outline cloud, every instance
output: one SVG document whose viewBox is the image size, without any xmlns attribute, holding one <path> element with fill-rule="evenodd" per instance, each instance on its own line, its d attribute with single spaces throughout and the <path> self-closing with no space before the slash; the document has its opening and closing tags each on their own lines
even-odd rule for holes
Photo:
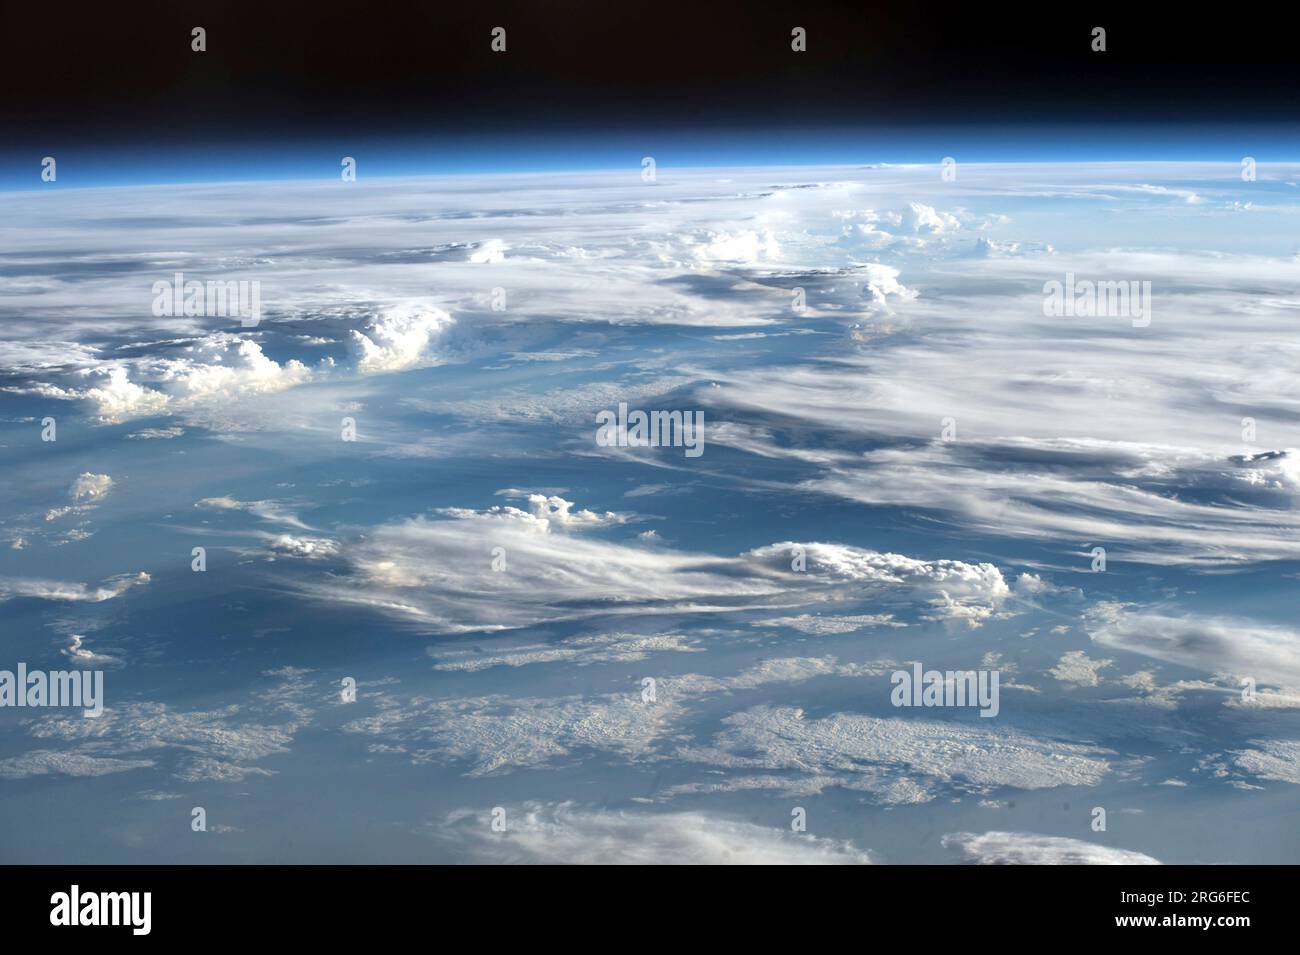
<svg viewBox="0 0 1300 955">
<path fill-rule="evenodd" d="M 1139 692 L 1140 696 L 1129 698 L 1111 698 L 1106 702 L 1124 705 L 1135 704 L 1169 710 L 1178 709 L 1182 704 L 1185 693 L 1196 691 L 1205 691 L 1223 695 L 1223 689 L 1220 685 L 1202 680 L 1179 680 L 1166 684 L 1159 684 L 1152 671 L 1139 671 L 1128 676 L 1119 678 L 1116 682 Z M 1278 695 L 1262 692 L 1255 697 L 1264 705 L 1269 705 L 1264 701 L 1274 702 L 1280 699 Z M 1233 702 L 1230 698 L 1223 701 L 1227 704 Z"/>
<path fill-rule="evenodd" d="M 630 633 L 611 633 L 573 637 L 553 644 L 528 644 L 519 646 L 465 649 L 431 648 L 428 652 L 436 661 L 433 670 L 472 672 L 499 666 L 516 667 L 545 663 L 564 662 L 580 666 L 611 662 L 635 662 L 647 658 L 651 653 L 667 651 L 682 652 L 701 652 L 694 640 L 678 634 L 645 635 Z"/>
<path fill-rule="evenodd" d="M 833 217 L 845 222 L 836 244 L 854 254 L 875 253 L 889 253 L 902 255 L 921 252 L 931 255 L 945 254 L 949 250 L 952 236 L 963 228 L 962 219 L 957 215 L 941 211 L 923 202 L 910 201 L 898 209 L 879 210 L 871 209 L 834 211 Z M 975 221 L 975 225 L 982 227 L 989 223 Z"/>
<path fill-rule="evenodd" d="M 76 777 L 93 777 L 154 767 L 154 761 L 147 759 L 124 759 L 48 750 L 36 750 L 14 757 L 0 759 L 0 779 L 24 779 L 48 775 L 60 775 Z"/>
<path fill-rule="evenodd" d="M 757 231 L 748 229 L 735 232 L 706 232 L 696 237 L 692 252 L 697 263 L 703 266 L 721 263 L 747 265 L 754 265 L 764 262 L 772 262 L 780 259 L 780 249 L 776 239 L 770 230 Z"/>
<path fill-rule="evenodd" d="M 235 782 L 269 774 L 270 770 L 250 764 L 287 751 L 294 735 L 314 714 L 304 701 L 309 690 L 301 672 L 287 669 L 268 674 L 279 678 L 270 689 L 260 688 L 243 701 L 212 710 L 181 710 L 161 703 L 137 702 L 105 707 L 100 717 L 92 719 L 46 711 L 26 722 L 27 733 L 47 746 L 54 741 L 66 745 L 63 750 L 41 749 L 0 762 L 0 777 L 21 778 L 55 772 L 71 775 L 93 775 L 152 767 L 163 761 L 174 777 L 186 781 Z"/>
<path fill-rule="evenodd" d="M 1108 847 L 1070 838 L 1024 833 L 990 831 L 978 834 L 967 832 L 949 834 L 943 837 L 943 847 L 959 851 L 967 862 L 984 865 L 1160 865 L 1159 861 L 1142 853 Z"/>
<path fill-rule="evenodd" d="M 1208 672 L 1255 678 L 1258 682 L 1300 688 L 1300 632 L 1290 627 L 1266 624 L 1245 618 L 1210 615 L 1169 615 L 1145 611 L 1135 611 L 1114 603 L 1101 603 L 1092 608 L 1084 619 L 1093 643 L 1114 650 L 1124 650 L 1164 662 Z"/>
<path fill-rule="evenodd" d="M 712 384 L 695 392 L 721 426 L 709 439 L 750 453 L 810 464 L 796 488 L 870 505 L 912 510 L 961 533 L 1039 541 L 1079 553 L 1094 545 L 1106 546 L 1112 560 L 1178 565 L 1218 566 L 1300 558 L 1299 455 L 1288 447 L 1287 426 L 1300 402 L 1300 389 L 1286 374 L 1298 357 L 1289 346 L 1278 352 L 1271 344 L 1285 339 L 1300 286 L 1289 259 L 1217 254 L 1096 252 L 1076 255 L 945 261 L 943 273 L 908 282 L 921 293 L 897 308 L 898 321 L 847 310 L 854 322 L 838 351 L 773 363 L 717 364 L 700 375 Z M 1055 319 L 1043 315 L 1041 288 L 1068 270 L 1082 276 L 1150 281 L 1158 289 L 1152 326 L 1138 330 L 1124 318 Z M 956 441 L 940 441 L 941 421 L 956 421 Z"/>
<path fill-rule="evenodd" d="M 1114 664 L 1112 660 L 1097 660 L 1089 658 L 1084 651 L 1070 651 L 1063 655 L 1056 666 L 1047 671 L 1059 681 L 1080 686 L 1093 687 L 1099 685 L 1099 671 Z"/>
<path fill-rule="evenodd" d="M 769 618 L 750 622 L 753 627 L 789 627 L 804 633 L 821 636 L 855 632 L 866 629 L 881 627 L 899 628 L 906 625 L 894 620 L 893 614 L 843 615 L 808 614 L 794 616 Z"/>
<path fill-rule="evenodd" d="M 112 487 L 114 482 L 109 475 L 86 472 L 82 474 L 74 481 L 69 493 L 72 500 L 76 503 L 82 503 L 101 500 Z"/>
<path fill-rule="evenodd" d="M 628 519 L 627 515 L 607 511 L 602 513 L 598 513 L 587 510 L 572 511 L 573 503 L 558 496 L 532 493 L 526 495 L 530 513 L 543 529 L 549 529 L 552 524 L 591 527 L 623 523 Z M 493 511 L 503 510 L 522 516 L 515 508 L 498 509 L 494 507 Z"/>
<path fill-rule="evenodd" d="M 1253 748 L 1236 751 L 1231 754 L 1233 762 L 1238 769 L 1262 779 L 1300 785 L 1300 740 L 1290 739 L 1253 740 L 1248 744 Z"/>
<path fill-rule="evenodd" d="M 437 357 L 431 351 L 433 344 L 456 322 L 448 313 L 436 307 L 417 305 L 392 306 L 369 324 L 364 332 L 355 330 L 351 331 L 351 347 L 356 356 L 357 369 L 364 374 L 371 374 L 400 371 L 436 363 Z"/>
<path fill-rule="evenodd" d="M 96 369 L 95 373 L 101 383 L 80 392 L 74 396 L 89 400 L 93 405 L 98 416 L 103 422 L 114 423 L 132 418 L 164 413 L 169 405 L 170 397 L 162 392 L 149 389 L 130 380 L 130 370 L 126 365 L 118 364 Z"/>
<path fill-rule="evenodd" d="M 629 692 L 596 697 L 522 698 L 499 696 L 434 700 L 380 698 L 378 713 L 346 723 L 343 731 L 381 738 L 386 744 L 398 743 L 414 762 L 455 762 L 467 764 L 466 775 L 473 777 L 497 774 L 516 769 L 542 767 L 566 759 L 577 751 L 596 750 L 629 759 L 651 755 L 657 736 L 681 714 L 674 705 L 643 703 L 639 687 Z"/>
<path fill-rule="evenodd" d="M 312 380 L 313 372 L 296 359 L 280 363 L 266 356 L 257 341 L 227 333 L 214 333 L 176 348 L 170 355 L 100 364 L 82 372 L 82 376 L 99 382 L 81 391 L 80 396 L 91 402 L 98 417 L 104 422 L 115 423 L 136 418 L 174 412 L 281 391 Z M 132 372 L 146 383 L 131 380 Z"/>
<path fill-rule="evenodd" d="M 184 349 L 189 357 L 162 365 L 162 380 L 179 401 L 232 400 L 244 395 L 279 391 L 311 379 L 311 372 L 301 362 L 291 359 L 282 364 L 267 357 L 258 343 L 235 335 L 221 334 L 209 336 Z"/>
<path fill-rule="evenodd" d="M 617 380 L 589 382 L 547 391 L 509 389 L 484 397 L 450 401 L 426 402 L 419 399 L 407 399 L 405 403 L 420 409 L 445 413 L 476 420 L 518 422 L 559 423 L 590 427 L 593 438 L 596 430 L 595 415 L 599 410 L 616 408 L 621 401 L 632 407 L 643 406 L 695 382 L 696 378 L 679 375 L 661 375 L 638 380 Z"/>
<path fill-rule="evenodd" d="M 436 633 L 501 629 L 612 614 L 708 613 L 762 607 L 792 607 L 837 600 L 889 599 L 919 605 L 924 619 L 952 621 L 969 628 L 995 616 L 1012 593 L 997 566 L 949 560 L 922 560 L 838 544 L 783 542 L 730 557 L 674 550 L 653 541 L 607 541 L 589 533 L 622 522 L 620 515 L 573 510 L 569 501 L 533 495 L 529 512 L 497 505 L 484 511 L 444 508 L 436 519 L 417 518 L 379 526 L 342 552 L 351 569 L 346 586 L 319 587 L 309 582 L 297 584 L 318 599 L 373 607 Z M 802 553 L 805 571 L 794 570 L 796 554 Z M 503 559 L 494 570 L 494 550 Z"/>
<path fill-rule="evenodd" d="M 737 673 L 720 677 L 694 673 L 675 676 L 667 679 L 666 685 L 671 702 L 684 703 L 703 698 L 775 684 L 794 684 L 818 677 L 835 676 L 846 677 L 883 676 L 896 664 L 877 661 L 869 663 L 843 663 L 833 656 L 818 657 L 781 657 L 764 659 Z"/>
<path fill-rule="evenodd" d="M 242 782 L 251 777 L 268 777 L 274 775 L 273 771 L 258 767 L 241 766 L 235 763 L 203 756 L 194 756 L 184 760 L 174 775 L 177 779 L 187 782 Z"/>
<path fill-rule="evenodd" d="M 907 287 L 899 281 L 900 269 L 881 263 L 856 263 L 853 271 L 862 278 L 865 296 L 871 307 L 887 309 L 891 301 L 908 302 L 916 298 L 918 294 L 916 290 Z"/>
<path fill-rule="evenodd" d="M 634 762 L 660 758 L 659 743 L 689 714 L 691 706 L 702 699 L 774 684 L 789 684 L 826 676 L 883 676 L 887 669 L 878 664 L 845 664 L 832 657 L 769 659 L 725 678 L 696 674 L 658 677 L 653 701 L 642 698 L 643 687 L 637 682 L 614 694 L 529 697 L 501 694 L 433 700 L 385 694 L 372 695 L 378 712 L 348 722 L 343 731 L 373 737 L 386 747 L 404 753 L 413 762 L 463 763 L 466 776 L 477 777 L 555 765 L 594 752 Z M 559 649 L 578 649 L 582 654 L 569 658 L 588 663 L 608 651 L 628 657 L 649 650 L 645 643 L 593 645 L 580 641 L 566 641 Z M 547 661 L 557 657 L 530 658 L 526 647 L 524 657 L 513 659 L 507 650 L 491 662 L 512 665 Z M 451 654 L 451 665 L 474 662 L 473 656 Z M 685 649 L 672 644 L 654 649 Z"/>
<path fill-rule="evenodd" d="M 527 803 L 517 808 L 506 807 L 506 833 L 491 832 L 490 819 L 480 811 L 462 810 L 450 814 L 442 824 L 429 829 L 439 840 L 449 842 L 475 862 L 541 864 L 602 864 L 768 865 L 872 864 L 872 856 L 852 844 L 697 812 L 618 812 L 564 803 L 555 804 Z"/>
<path fill-rule="evenodd" d="M 97 653 L 84 646 L 85 636 L 78 634 L 70 634 L 67 647 L 63 648 L 60 652 L 81 667 L 100 667 L 121 664 L 121 659 L 110 655 Z"/>
<path fill-rule="evenodd" d="M 509 246 L 501 239 L 491 239 L 481 244 L 469 255 L 468 260 L 473 263 L 486 264 L 498 264 L 505 261 L 505 253 L 509 250 Z"/>
<path fill-rule="evenodd" d="M 934 786 L 943 784 L 970 791 L 1003 786 L 1029 790 L 1100 783 L 1109 771 L 1112 752 L 1099 747 L 1038 738 L 1012 727 L 932 719 L 880 718 L 862 714 L 840 713 L 812 719 L 799 707 L 760 705 L 725 718 L 724 727 L 710 746 L 689 748 L 681 753 L 684 758 L 726 768 L 796 771 L 848 788 L 872 791 L 883 801 L 923 802 L 934 797 Z"/>
<path fill-rule="evenodd" d="M 45 515 L 45 521 L 52 521 L 67 515 L 84 513 L 92 509 L 100 503 L 115 483 L 109 475 L 85 472 L 75 479 L 70 488 L 68 495 L 73 504 L 49 509 Z"/>
<path fill-rule="evenodd" d="M 95 588 L 86 584 L 38 579 L 0 577 L 0 602 L 17 598 L 31 598 L 58 601 L 98 603 L 117 597 L 132 587 L 150 582 L 150 575 L 144 572 L 125 574 L 110 578 Z"/>
<path fill-rule="evenodd" d="M 332 357 L 323 358 L 315 370 L 294 357 L 279 362 L 267 355 L 254 337 L 214 331 L 194 338 L 155 343 L 146 355 L 136 358 L 84 359 L 81 367 L 68 370 L 66 387 L 40 382 L 18 390 L 64 400 L 85 400 L 101 423 L 114 424 L 144 417 L 178 414 L 210 426 L 216 413 L 234 404 L 325 379 L 335 365 Z M 438 362 L 431 347 L 455 321 L 442 309 L 401 305 L 389 307 L 361 331 L 353 329 L 349 341 L 357 371 L 365 375 L 401 371 Z M 134 438 L 160 438 L 180 436 L 182 428 L 147 428 L 130 435 Z"/>
<path fill-rule="evenodd" d="M 942 234 L 958 230 L 962 226 L 956 216 L 936 211 L 933 207 L 914 201 L 908 204 L 901 217 L 903 226 L 913 233 Z"/>
<path fill-rule="evenodd" d="M 305 559 L 323 559 L 335 556 L 339 553 L 339 542 L 327 538 L 297 537 L 287 534 L 282 534 L 269 538 L 268 549 L 273 555 Z"/>
<path fill-rule="evenodd" d="M 281 524 L 303 530 L 312 530 L 310 526 L 304 523 L 284 505 L 278 502 L 269 500 L 249 501 L 241 501 L 225 496 L 202 499 L 194 504 L 197 508 L 246 512 L 263 521 L 270 523 Z"/>
<path fill-rule="evenodd" d="M 126 435 L 131 440 L 147 440 L 170 439 L 180 437 L 185 434 L 185 429 L 177 426 L 162 428 L 146 428 Z"/>
<path fill-rule="evenodd" d="M 1092 541 L 1106 543 L 1110 559 L 1160 564 L 1216 565 L 1300 558 L 1299 525 L 1290 498 L 1277 497 L 1276 490 L 1291 486 L 1280 465 L 1273 466 L 1276 478 L 1223 458 L 1182 454 L 1176 449 L 1122 447 L 1094 442 L 1016 440 L 1000 443 L 973 441 L 959 447 L 937 443 L 915 449 L 883 449 L 835 462 L 823 475 L 806 481 L 801 487 L 869 504 L 917 508 L 949 514 L 948 522 L 972 532 L 1015 538 L 1075 541 L 1074 550 L 1082 559 Z M 1192 488 L 1211 500 L 1172 496 L 1168 488 Z M 1244 506 L 1251 485 L 1264 491 Z"/>
</svg>

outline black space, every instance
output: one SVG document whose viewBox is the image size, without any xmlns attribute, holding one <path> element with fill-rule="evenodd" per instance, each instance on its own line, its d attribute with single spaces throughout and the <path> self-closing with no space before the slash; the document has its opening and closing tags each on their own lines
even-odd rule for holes
<svg viewBox="0 0 1300 955">
<path fill-rule="evenodd" d="M 934 2 L 692 3 L 610 0 L 604 3 L 534 2 L 192 2 L 137 0 L 109 5 L 14 3 L 4 12 L 0 56 L 0 122 L 11 144 L 45 134 L 73 135 L 85 141 L 204 140 L 345 133 L 472 132 L 634 129 L 639 125 L 786 126 L 1127 120 L 1220 122 L 1300 119 L 1294 38 L 1266 7 L 1139 10 L 1130 3 L 1076 9 Z M 508 29 L 508 52 L 490 52 L 490 30 L 497 25 Z M 808 53 L 790 52 L 790 29 L 808 29 Z M 190 28 L 207 28 L 207 53 L 190 51 Z M 1107 27 L 1107 53 L 1090 51 L 1092 27 Z"/>
</svg>

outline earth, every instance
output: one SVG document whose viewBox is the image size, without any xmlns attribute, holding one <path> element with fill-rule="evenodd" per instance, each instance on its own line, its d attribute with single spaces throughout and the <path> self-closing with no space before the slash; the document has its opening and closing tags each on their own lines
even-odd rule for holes
<svg viewBox="0 0 1300 955">
<path fill-rule="evenodd" d="M 1300 640 L 1293 603 L 1300 555 L 1298 167 L 1261 163 L 1253 179 L 1237 163 L 945 164 L 626 169 L 595 172 L 223 183 L 10 192 L 0 253 L 0 613 L 7 670 L 102 672 L 102 713 L 87 717 L 76 707 L 0 708 L 0 843 L 7 862 L 677 861 L 1294 863 L 1300 859 Z M 1058 305 L 1080 283 L 1135 293 Z M 900 674 L 935 690 L 892 694 Z M 639 411 L 654 432 L 625 427 Z"/>
</svg>

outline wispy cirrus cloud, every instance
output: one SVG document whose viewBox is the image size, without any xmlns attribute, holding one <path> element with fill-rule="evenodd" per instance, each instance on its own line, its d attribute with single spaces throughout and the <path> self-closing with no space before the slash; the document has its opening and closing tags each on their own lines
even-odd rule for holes
<svg viewBox="0 0 1300 955">
<path fill-rule="evenodd" d="M 306 593 L 323 600 L 369 606 L 430 630 L 452 632 L 501 629 L 609 614 L 708 613 L 765 607 L 794 607 L 823 602 L 879 598 L 916 606 L 922 618 L 976 626 L 1002 612 L 1014 593 L 996 565 L 948 560 L 923 560 L 834 543 L 776 543 L 731 556 L 674 550 L 643 539 L 612 541 L 588 533 L 625 520 L 613 512 L 577 511 L 564 499 L 536 495 L 529 511 L 507 506 L 478 511 L 456 508 L 442 509 L 436 517 L 404 520 L 375 527 L 365 538 L 342 549 L 350 570 L 346 587 L 304 585 Z"/>
<path fill-rule="evenodd" d="M 1223 615 L 1177 614 L 1135 608 L 1115 602 L 1102 602 L 1091 608 L 1086 616 L 1086 625 L 1094 643 L 1109 650 L 1123 650 L 1161 661 L 1207 672 L 1254 677 L 1258 682 L 1300 688 L 1300 631 L 1290 627 Z"/>
<path fill-rule="evenodd" d="M 149 583 L 150 575 L 144 572 L 126 574 L 111 578 L 96 586 L 78 582 L 69 582 L 50 580 L 6 577 L 0 579 L 0 601 L 18 598 L 31 598 L 54 601 L 97 603 L 115 598 L 133 587 Z"/>
</svg>

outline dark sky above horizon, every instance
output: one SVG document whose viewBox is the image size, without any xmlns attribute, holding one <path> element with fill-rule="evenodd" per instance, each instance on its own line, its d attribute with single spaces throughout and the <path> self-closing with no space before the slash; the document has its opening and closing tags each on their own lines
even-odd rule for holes
<svg viewBox="0 0 1300 955">
<path fill-rule="evenodd" d="M 184 6 L 146 0 L 129 5 L 75 10 L 22 3 L 6 10 L 0 61 L 0 119 L 11 147 L 25 148 L 49 137 L 99 143 L 190 140 L 195 142 L 474 131 L 532 133 L 723 125 L 744 128 L 889 124 L 996 123 L 1296 121 L 1296 57 L 1288 34 L 1255 15 L 1178 21 L 1123 6 L 1025 12 L 997 5 L 862 2 L 690 4 L 628 0 L 618 3 L 270 3 L 201 2 Z M 790 29 L 798 25 L 808 30 L 808 53 L 790 51 Z M 507 53 L 490 51 L 492 27 L 507 28 Z M 190 29 L 207 28 L 207 52 L 190 51 Z M 1107 27 L 1107 52 L 1090 50 L 1092 27 Z"/>
</svg>

